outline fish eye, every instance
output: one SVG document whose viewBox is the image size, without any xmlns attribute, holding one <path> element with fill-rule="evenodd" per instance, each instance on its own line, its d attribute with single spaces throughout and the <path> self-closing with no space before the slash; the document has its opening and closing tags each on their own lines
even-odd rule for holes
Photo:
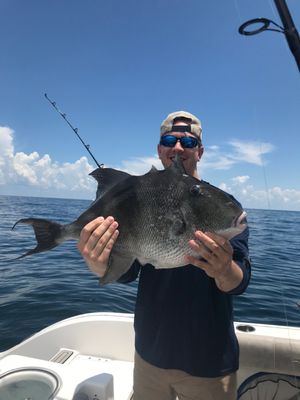
<svg viewBox="0 0 300 400">
<path fill-rule="evenodd" d="M 199 196 L 197 195 L 202 195 L 201 189 L 200 185 L 194 185 L 190 188 L 190 192 L 192 195 Z"/>
</svg>

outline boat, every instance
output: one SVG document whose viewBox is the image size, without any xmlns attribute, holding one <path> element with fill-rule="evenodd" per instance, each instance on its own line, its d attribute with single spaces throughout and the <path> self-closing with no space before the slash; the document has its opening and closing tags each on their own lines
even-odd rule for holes
<svg viewBox="0 0 300 400">
<path fill-rule="evenodd" d="M 47 327 L 13 347 L 0 353 L 0 400 L 133 400 L 133 375 L 134 341 L 133 314 L 121 313 L 105 313 L 99 312 L 83 314 L 65 319 Z M 293 400 L 300 399 L 300 328 L 293 327 L 235 322 L 235 328 L 240 346 L 240 368 L 238 372 L 238 399 L 260 399 Z"/>
</svg>

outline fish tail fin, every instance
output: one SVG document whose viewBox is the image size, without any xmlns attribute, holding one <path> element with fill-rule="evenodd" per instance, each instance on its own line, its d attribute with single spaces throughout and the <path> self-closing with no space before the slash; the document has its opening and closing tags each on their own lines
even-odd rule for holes
<svg viewBox="0 0 300 400">
<path fill-rule="evenodd" d="M 64 225 L 63 225 L 43 219 L 31 218 L 21 219 L 15 223 L 12 229 L 14 229 L 16 225 L 20 223 L 30 225 L 33 227 L 35 235 L 37 242 L 37 246 L 24 254 L 17 258 L 18 259 L 37 253 L 43 252 L 51 249 L 55 247 L 64 241 L 63 232 Z"/>
</svg>

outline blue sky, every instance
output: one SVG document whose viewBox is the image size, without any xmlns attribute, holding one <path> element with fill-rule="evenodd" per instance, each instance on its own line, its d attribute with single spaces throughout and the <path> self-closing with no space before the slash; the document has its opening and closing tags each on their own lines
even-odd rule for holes
<svg viewBox="0 0 300 400">
<path fill-rule="evenodd" d="M 162 167 L 156 155 L 160 123 L 171 111 L 186 110 L 197 115 L 202 120 L 205 154 L 199 165 L 200 175 L 206 180 L 234 194 L 246 207 L 300 210 L 299 158 L 300 130 L 300 76 L 294 59 L 289 51 L 284 35 L 278 33 L 266 32 L 250 37 L 238 35 L 238 27 L 246 20 L 257 17 L 266 17 L 281 23 L 273 0 L 153 0 L 149 1 L 135 0 L 67 0 L 29 0 L 25 2 L 14 0 L 0 0 L 0 40 L 1 52 L 0 75 L 0 194 L 93 199 L 96 185 L 87 174 L 96 166 L 72 131 L 44 98 L 45 92 L 71 120 L 100 163 L 141 175 L 153 165 Z M 300 4 L 298 0 L 286 0 L 296 25 L 300 31 Z"/>
</svg>

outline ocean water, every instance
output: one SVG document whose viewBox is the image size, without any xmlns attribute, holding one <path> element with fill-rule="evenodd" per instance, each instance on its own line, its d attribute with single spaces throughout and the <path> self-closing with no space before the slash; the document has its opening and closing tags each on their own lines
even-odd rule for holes
<svg viewBox="0 0 300 400">
<path fill-rule="evenodd" d="M 125 284 L 111 284 L 100 288 L 98 280 L 88 269 L 77 250 L 75 241 L 70 241 L 49 252 L 39 254 L 19 260 L 14 260 L 28 249 L 35 247 L 35 240 L 31 227 L 19 225 L 13 232 L 11 227 L 19 218 L 34 217 L 45 218 L 64 223 L 72 221 L 89 206 L 90 202 L 85 200 L 0 196 L 0 352 L 16 344 L 37 331 L 59 320 L 82 313 L 101 311 L 124 312 L 134 312 L 137 283 Z M 295 326 L 300 326 L 300 264 L 299 260 L 300 236 L 300 212 L 247 209 L 250 231 L 250 239 L 249 244 L 252 263 L 252 277 L 251 282 L 245 294 L 235 297 L 235 320 L 240 321 Z"/>
</svg>

